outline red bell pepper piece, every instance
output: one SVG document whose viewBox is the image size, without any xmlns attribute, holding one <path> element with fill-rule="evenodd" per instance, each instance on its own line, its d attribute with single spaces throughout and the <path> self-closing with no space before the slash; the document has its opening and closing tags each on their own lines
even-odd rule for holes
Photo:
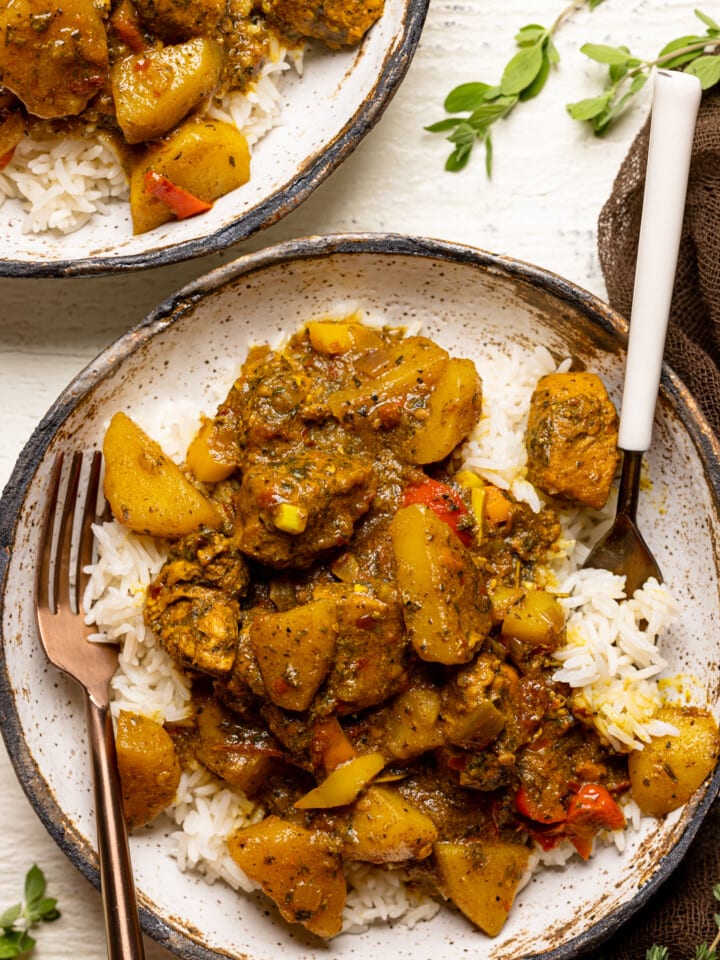
<svg viewBox="0 0 720 960">
<path fill-rule="evenodd" d="M 4 169 L 11 161 L 14 155 L 15 146 L 8 151 L 0 156 L 0 170 Z"/>
<path fill-rule="evenodd" d="M 460 493 L 449 485 L 428 477 L 419 483 L 411 485 L 404 490 L 402 503 L 404 507 L 414 504 L 419 504 L 432 509 L 435 514 L 452 528 L 465 545 L 469 545 L 472 541 L 471 533 L 467 529 L 469 517 L 469 511 Z"/>
<path fill-rule="evenodd" d="M 605 787 L 599 784 L 588 783 L 582 785 L 569 802 L 566 825 L 569 833 L 579 837 L 590 838 L 601 829 L 614 830 L 625 828 L 626 821 L 622 810 Z"/>
<path fill-rule="evenodd" d="M 212 209 L 212 204 L 204 201 L 178 185 L 163 175 L 153 170 L 148 170 L 145 175 L 144 182 L 145 190 L 169 208 L 178 219 L 184 219 Z"/>
</svg>

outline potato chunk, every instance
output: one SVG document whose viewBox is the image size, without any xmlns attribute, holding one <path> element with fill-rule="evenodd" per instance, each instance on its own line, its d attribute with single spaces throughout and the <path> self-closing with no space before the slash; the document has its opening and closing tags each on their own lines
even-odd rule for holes
<svg viewBox="0 0 720 960">
<path fill-rule="evenodd" d="M 454 531 L 431 510 L 417 503 L 398 510 L 391 524 L 391 535 L 397 570 L 397 579 L 403 603 L 403 612 L 412 645 L 420 659 L 447 664 L 457 664 L 469 661 L 489 632 L 491 625 L 490 600 L 471 556 Z"/>
<path fill-rule="evenodd" d="M 354 803 L 348 831 L 344 839 L 343 854 L 347 859 L 381 863 L 401 862 L 410 859 L 423 859 L 431 854 L 433 845 L 438 837 L 438 831 L 431 819 L 389 787 L 373 785 Z"/>
<path fill-rule="evenodd" d="M 250 155 L 246 139 L 234 126 L 218 121 L 199 121 L 190 118 L 163 139 L 149 147 L 132 165 L 130 176 L 130 202 L 134 234 L 141 234 L 174 218 L 172 209 L 146 189 L 146 175 L 150 170 L 165 177 L 174 184 L 203 201 L 210 203 L 246 183 L 250 177 Z"/>
<path fill-rule="evenodd" d="M 382 734 L 382 747 L 392 758 L 404 760 L 417 756 L 442 745 L 445 741 L 445 736 L 440 722 L 441 694 L 435 687 L 417 684 L 400 694 L 379 712 L 378 720 Z"/>
<path fill-rule="evenodd" d="M 117 758 L 121 784 L 124 815 L 130 828 L 148 824 L 173 801 L 180 780 L 181 770 L 171 737 L 161 725 L 141 715 L 122 710 L 118 719 L 116 739 Z"/>
<path fill-rule="evenodd" d="M 421 420 L 405 445 L 404 452 L 409 462 L 417 464 L 436 463 L 446 458 L 468 434 L 478 421 L 481 409 L 482 385 L 473 361 L 466 359 L 450 358 L 442 375 L 429 396 L 426 408 L 427 417 Z"/>
<path fill-rule="evenodd" d="M 271 815 L 255 825 L 236 831 L 228 840 L 228 850 L 235 861 L 248 877 L 259 884 L 266 895 L 275 902 L 282 917 L 290 923 L 300 923 L 310 931 L 322 937 L 331 937 L 340 932 L 346 891 L 341 858 L 331 851 L 329 836 L 319 831 L 314 831 L 297 824 L 284 821 L 275 815 Z"/>
<path fill-rule="evenodd" d="M 250 625 L 250 640 L 269 696 L 276 705 L 285 709 L 299 711 L 307 709 L 330 667 L 335 646 L 338 626 L 334 601 L 319 599 L 285 611 L 256 613 Z"/>
<path fill-rule="evenodd" d="M 105 435 L 103 446 L 105 465 L 104 492 L 115 519 L 137 533 L 170 538 L 177 538 L 205 526 L 217 529 L 222 523 L 222 517 L 217 508 L 190 483 L 177 465 L 166 456 L 158 444 L 124 413 L 118 412 L 112 418 Z"/>
<path fill-rule="evenodd" d="M 657 719 L 673 724 L 679 731 L 677 736 L 664 736 L 656 738 L 643 749 L 632 752 L 629 757 L 629 773 L 633 798 L 643 812 L 652 816 L 660 817 L 685 804 L 715 767 L 720 747 L 717 724 L 709 713 L 700 709 L 666 706 L 657 711 Z"/>
<path fill-rule="evenodd" d="M 617 447 L 618 419 L 616 411 L 601 380 L 596 374 L 585 372 L 552 373 L 541 378 L 532 396 L 526 436 L 528 459 L 528 479 L 550 495 L 583 503 L 598 510 L 607 500 L 619 457 Z"/>
<path fill-rule="evenodd" d="M 473 923 L 490 936 L 497 936 L 504 925 L 513 902 L 519 884 L 528 863 L 529 852 L 526 847 L 497 840 L 455 842 L 445 841 L 436 843 L 434 850 L 446 895 Z"/>
<path fill-rule="evenodd" d="M 221 75 L 223 59 L 221 47 L 214 39 L 196 38 L 185 43 L 148 50 L 126 57 L 114 64 L 111 73 L 111 85 L 117 120 L 127 143 L 135 144 L 162 136 L 175 126 L 216 88 Z"/>
<path fill-rule="evenodd" d="M 334 416 L 350 429 L 376 431 L 390 413 L 399 420 L 401 407 L 415 409 L 416 402 L 423 403 L 444 372 L 449 360 L 448 352 L 425 337 L 409 337 L 394 344 L 368 352 L 356 366 L 356 383 L 337 391 L 330 396 L 329 407 Z"/>
<path fill-rule="evenodd" d="M 39 0 L 14 0 L 0 4 L 0 75 L 3 85 L 20 99 L 31 114 L 46 119 L 78 115 L 105 83 L 109 61 L 105 29 L 98 5 L 91 0 L 63 0 L 62 4 Z"/>
</svg>

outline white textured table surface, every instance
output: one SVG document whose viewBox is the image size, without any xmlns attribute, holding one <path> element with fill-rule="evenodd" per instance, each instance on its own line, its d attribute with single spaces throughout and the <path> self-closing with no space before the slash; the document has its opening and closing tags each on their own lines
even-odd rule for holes
<svg viewBox="0 0 720 960">
<path fill-rule="evenodd" d="M 443 117 L 443 96 L 456 84 L 472 80 L 495 81 L 514 50 L 513 34 L 528 22 L 550 24 L 564 7 L 563 0 L 432 0 L 418 52 L 398 93 L 381 119 L 352 156 L 303 206 L 270 230 L 223 255 L 142 273 L 88 280 L 0 280 L 0 408 L 1 414 L 0 488 L 8 481 L 16 458 L 33 429 L 59 392 L 95 355 L 174 290 L 209 269 L 248 250 L 292 237 L 335 232 L 392 231 L 432 236 L 470 244 L 545 266 L 602 296 L 604 287 L 596 252 L 596 221 L 628 146 L 648 112 L 649 96 L 645 91 L 620 124 L 601 140 L 566 115 L 565 104 L 597 91 L 602 70 L 578 53 L 582 42 L 626 43 L 633 52 L 652 57 L 668 39 L 696 31 L 695 0 L 607 0 L 593 12 L 579 11 L 556 38 L 562 61 L 539 98 L 522 106 L 495 130 L 495 174 L 491 183 L 486 182 L 481 148 L 466 171 L 455 176 L 442 172 L 448 146 L 441 136 L 424 133 L 423 125 Z M 20 898 L 25 870 L 36 861 L 48 876 L 49 893 L 59 898 L 63 918 L 38 930 L 37 960 L 95 960 L 106 956 L 100 896 L 64 857 L 39 822 L 19 786 L 4 746 L 0 746 L 0 911 Z M 148 960 L 170 958 L 170 953 L 147 941 Z M 701 5 L 710 14 L 718 17 L 717 3 Z"/>
</svg>

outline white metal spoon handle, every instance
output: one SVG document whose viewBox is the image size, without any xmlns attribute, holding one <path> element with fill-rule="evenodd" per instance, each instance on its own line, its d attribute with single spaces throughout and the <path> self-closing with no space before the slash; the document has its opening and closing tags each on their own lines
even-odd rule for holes
<svg viewBox="0 0 720 960">
<path fill-rule="evenodd" d="M 701 86 L 697 77 L 675 71 L 659 70 L 655 76 L 646 177 L 639 240 L 618 443 L 621 450 L 644 451 L 650 449 L 654 415 L 659 387 L 666 334 L 680 243 L 694 130 L 701 97 Z"/>
</svg>

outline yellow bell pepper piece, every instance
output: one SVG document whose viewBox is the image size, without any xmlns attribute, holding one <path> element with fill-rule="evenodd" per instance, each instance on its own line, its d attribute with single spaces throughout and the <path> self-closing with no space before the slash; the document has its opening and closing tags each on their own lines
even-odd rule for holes
<svg viewBox="0 0 720 960">
<path fill-rule="evenodd" d="M 290 534 L 297 535 L 302 533 L 306 529 L 308 516 L 307 511 L 296 505 L 288 503 L 280 503 L 274 508 L 272 516 L 274 525 L 277 529 Z"/>
<path fill-rule="evenodd" d="M 321 809 L 347 805 L 353 802 L 363 788 L 381 771 L 385 764 L 384 756 L 377 751 L 369 754 L 361 755 L 342 763 L 331 772 L 324 781 L 297 801 L 294 805 L 297 809 Z"/>
</svg>

